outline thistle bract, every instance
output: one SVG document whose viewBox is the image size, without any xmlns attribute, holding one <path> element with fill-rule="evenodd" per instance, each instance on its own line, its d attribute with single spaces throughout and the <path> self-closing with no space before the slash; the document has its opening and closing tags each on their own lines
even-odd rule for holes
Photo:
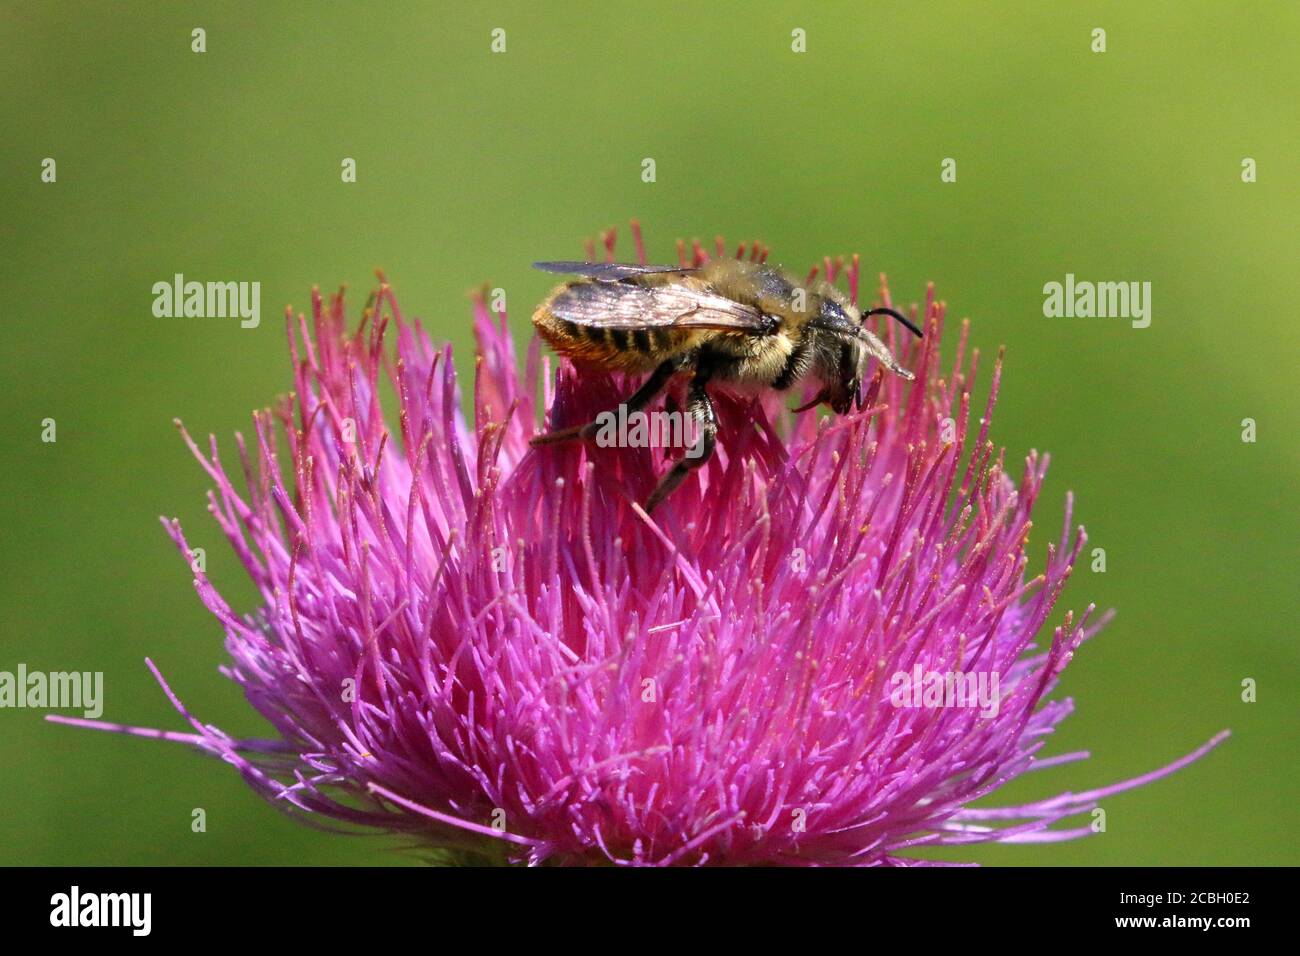
<svg viewBox="0 0 1300 956">
<path fill-rule="evenodd" d="M 979 363 L 962 322 L 948 364 L 940 363 L 946 311 L 930 289 L 914 315 L 927 334 L 920 342 L 875 328 L 917 381 L 874 375 L 860 410 L 829 418 L 787 412 L 788 395 L 718 396 L 719 452 L 649 517 L 639 506 L 669 462 L 663 449 L 575 443 L 531 450 L 540 404 L 553 423 L 582 423 L 615 406 L 637 385 L 618 376 L 550 364 L 533 340 L 521 378 L 507 322 L 479 300 L 472 316 L 478 348 L 468 423 L 449 347 L 438 347 L 383 283 L 356 331 L 349 333 L 343 298 L 313 295 L 310 317 L 288 317 L 294 392 L 273 412 L 255 414 L 251 439 L 237 441 L 238 464 L 190 444 L 215 483 L 209 507 L 260 593 L 260 607 L 245 616 L 229 606 L 202 572 L 194 581 L 202 601 L 225 629 L 229 676 L 274 729 L 273 740 L 236 740 L 192 717 L 167 689 L 194 732 L 162 734 L 223 758 L 269 799 L 312 820 L 378 828 L 465 855 L 531 863 L 706 864 L 895 864 L 920 844 L 1050 841 L 1089 834 L 1086 815 L 1101 798 L 1175 770 L 1219 741 L 1141 779 L 998 810 L 969 806 L 1020 774 L 1087 754 L 1038 755 L 1072 703 L 1048 697 L 1076 649 L 1099 625 L 1092 608 L 1048 622 L 1085 539 L 1066 501 L 1064 520 L 1029 572 L 1031 519 L 1048 460 L 1034 453 L 1012 471 L 989 437 L 1003 367 L 999 357 L 979 405 L 970 396 Z M 828 260 L 823 268 L 858 297 L 857 257 L 847 269 Z M 385 378 L 395 394 L 395 415 L 380 407 Z M 185 555 L 190 547 L 176 522 L 164 522 Z M 877 305 L 893 306 L 882 276 Z"/>
</svg>

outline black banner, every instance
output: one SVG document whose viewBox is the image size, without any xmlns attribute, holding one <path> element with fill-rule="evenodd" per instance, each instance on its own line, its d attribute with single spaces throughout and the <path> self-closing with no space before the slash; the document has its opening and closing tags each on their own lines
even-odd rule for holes
<svg viewBox="0 0 1300 956">
<path fill-rule="evenodd" d="M 815 937 L 827 932 L 850 932 L 862 943 L 990 944 L 1041 931 L 1040 942 L 1101 938 L 1184 941 L 1197 936 L 1228 945 L 1260 929 L 1281 930 L 1280 910 L 1289 896 L 1295 873 L 1287 869 L 987 869 L 933 868 L 857 870 L 712 869 L 667 871 L 603 869 L 233 869 L 18 868 L 0 871 L 5 887 L 0 903 L 7 939 L 35 934 L 132 943 L 145 939 L 213 943 L 290 943 L 307 938 L 373 943 L 399 931 L 422 934 L 431 944 L 449 929 L 463 940 L 527 946 L 575 940 L 672 945 L 678 933 L 691 945 L 711 936 L 730 943 L 783 930 Z"/>
</svg>

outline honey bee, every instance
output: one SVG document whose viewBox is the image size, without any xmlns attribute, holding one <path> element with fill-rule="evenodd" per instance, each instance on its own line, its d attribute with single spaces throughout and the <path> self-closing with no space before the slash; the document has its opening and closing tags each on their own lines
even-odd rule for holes
<svg viewBox="0 0 1300 956">
<path fill-rule="evenodd" d="M 629 414 L 642 410 L 678 375 L 690 376 L 686 391 L 687 413 L 696 424 L 696 443 L 663 476 L 644 506 L 649 513 L 712 455 L 716 442 L 717 420 L 708 389 L 714 385 L 745 395 L 768 388 L 782 391 L 807 380 L 821 385 L 816 397 L 799 411 L 825 401 L 839 415 L 862 403 L 861 386 L 866 365 L 873 358 L 890 371 L 910 380 L 914 376 L 900 365 L 884 343 L 861 324 L 866 315 L 889 315 L 919 338 L 923 332 L 894 308 L 874 308 L 863 313 L 829 282 L 800 283 L 779 268 L 751 260 L 717 258 L 694 267 L 584 262 L 537 262 L 535 269 L 579 276 L 555 288 L 535 311 L 532 321 L 542 338 L 557 352 L 578 364 L 650 376 L 623 404 Z M 575 439 L 590 440 L 597 432 L 597 421 L 533 436 L 533 446 Z"/>
</svg>

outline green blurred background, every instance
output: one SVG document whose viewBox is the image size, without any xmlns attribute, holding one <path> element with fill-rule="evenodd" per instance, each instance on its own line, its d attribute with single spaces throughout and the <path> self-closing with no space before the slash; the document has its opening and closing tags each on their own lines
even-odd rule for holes
<svg viewBox="0 0 1300 956">
<path fill-rule="evenodd" d="M 1294 3 L 1071 3 L 680 4 L 191 3 L 30 4 L 0 3 L 0 211 L 4 469 L 0 469 L 0 669 L 105 671 L 105 719 L 184 730 L 142 663 L 151 655 L 193 712 L 239 736 L 265 729 L 216 669 L 225 652 L 156 516 L 177 515 L 208 554 L 210 576 L 244 610 L 253 593 L 204 510 L 205 479 L 170 425 L 174 416 L 225 441 L 289 383 L 281 308 L 306 305 L 311 286 L 351 285 L 358 305 L 382 265 L 406 308 L 456 344 L 461 370 L 469 370 L 467 289 L 484 281 L 506 289 L 516 332 L 550 282 L 529 261 L 578 255 L 582 236 L 639 215 L 654 259 L 669 257 L 675 238 L 763 239 L 800 270 L 823 253 L 862 251 L 868 273 L 887 270 L 897 299 L 913 301 L 931 279 L 986 353 L 1005 342 L 1009 361 L 994 433 L 1015 463 L 1033 446 L 1054 454 L 1034 545 L 1044 548 L 1068 488 L 1109 570 L 1078 569 L 1064 603 L 1118 608 L 1116 622 L 1079 653 L 1060 688 L 1079 703 L 1048 752 L 1091 749 L 1092 760 L 1037 773 L 1002 792 L 1010 800 L 1090 788 L 1161 766 L 1230 726 L 1231 741 L 1178 776 L 1109 801 L 1106 834 L 1053 847 L 977 847 L 951 856 L 995 864 L 1296 864 L 1296 570 L 1300 567 L 1296 398 L 1300 11 Z M 31 710 L 0 710 L 0 863 L 103 864 L 413 863 L 387 838 L 325 836 L 291 822 L 250 794 L 231 769 L 172 745 L 52 726 Z M 1045 319 L 1042 286 L 1070 272 L 1082 279 L 1151 281 L 1154 323 L 1136 331 L 1123 319 Z M 263 321 L 153 318 L 151 285 L 178 272 L 195 279 L 261 281 Z M 958 182 L 940 183 L 942 158 L 958 160 Z M 58 183 L 40 182 L 42 158 L 57 159 Z M 1258 703 L 1240 702 L 1242 679 L 1258 680 Z M 40 442 L 43 418 L 57 419 L 58 443 Z M 193 807 L 207 809 L 207 833 L 190 832 Z M 1258 183 L 1241 182 L 1242 158 L 1258 161 Z M 192 28 L 207 29 L 207 53 L 191 53 Z M 340 182 L 343 158 L 357 159 L 358 182 Z M 1090 51 L 1092 28 L 1107 30 L 1107 53 Z M 507 30 L 507 53 L 489 52 L 495 27 Z M 656 159 L 657 183 L 641 182 L 642 158 Z M 807 53 L 791 52 L 792 29 L 807 31 Z M 1258 442 L 1240 440 L 1245 417 L 1258 421 Z"/>
</svg>

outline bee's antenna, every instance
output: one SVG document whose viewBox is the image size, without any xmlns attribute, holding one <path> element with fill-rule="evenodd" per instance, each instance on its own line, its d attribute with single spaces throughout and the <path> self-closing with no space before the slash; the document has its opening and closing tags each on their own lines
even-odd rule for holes
<svg viewBox="0 0 1300 956">
<path fill-rule="evenodd" d="M 923 338 L 923 331 L 897 310 L 886 307 L 873 308 L 861 314 L 865 317 L 875 315 L 887 315 L 893 318 L 899 322 L 918 338 Z"/>
</svg>

